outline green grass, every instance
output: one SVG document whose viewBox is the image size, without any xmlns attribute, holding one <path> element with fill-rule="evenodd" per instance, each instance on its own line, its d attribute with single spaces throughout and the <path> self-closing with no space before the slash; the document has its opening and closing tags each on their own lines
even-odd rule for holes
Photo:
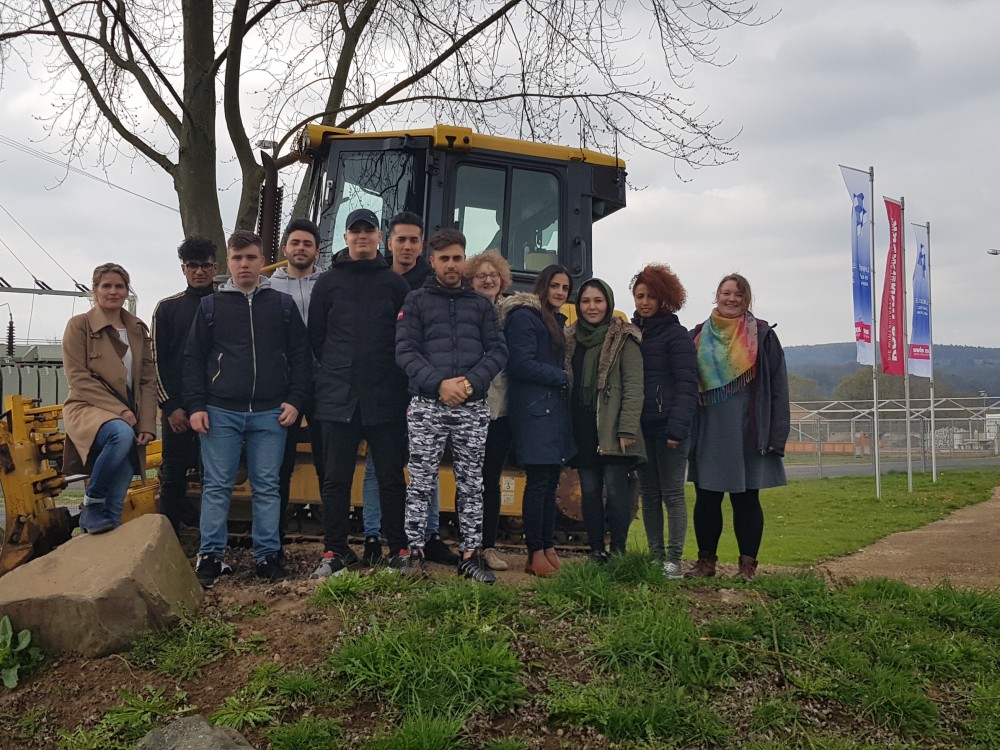
<svg viewBox="0 0 1000 750">
<path fill-rule="evenodd" d="M 119 690 L 120 703 L 107 709 L 103 717 L 92 727 L 78 727 L 71 731 L 59 731 L 58 736 L 58 747 L 62 750 L 131 750 L 150 730 L 167 723 L 175 717 L 190 713 L 196 709 L 186 704 L 187 695 L 179 691 L 168 697 L 164 696 L 165 688 L 147 687 L 144 692 L 135 693 L 125 690 Z"/>
<path fill-rule="evenodd" d="M 514 706 L 525 696 L 525 690 L 517 678 L 521 664 L 509 647 L 505 635 L 498 631 L 449 627 L 434 628 L 432 623 L 421 619 L 379 624 L 374 621 L 366 634 L 345 639 L 329 656 L 328 664 L 346 692 L 356 691 L 409 712 L 446 712 L 458 709 L 467 710 L 477 707 L 494 711 Z"/>
<path fill-rule="evenodd" d="M 760 557 L 766 564 L 793 566 L 809 565 L 855 551 L 893 533 L 918 528 L 940 518 L 957 509 L 990 499 L 994 487 L 1000 485 L 1000 468 L 940 471 L 938 484 L 932 483 L 930 474 L 914 474 L 914 491 L 908 494 L 906 473 L 891 473 L 883 476 L 882 501 L 875 500 L 874 477 L 851 477 L 790 480 L 787 486 L 761 491 L 761 500 L 765 515 L 765 528 Z M 738 553 L 732 533 L 731 509 L 727 498 L 723 503 L 724 531 L 717 553 L 723 561 L 736 561 Z M 688 483 L 686 490 L 689 519 L 685 558 L 692 559 L 698 555 L 690 518 L 694 505 L 694 488 Z M 645 551 L 647 547 L 640 513 L 630 530 L 628 545 L 630 550 Z"/>
<path fill-rule="evenodd" d="M 161 632 L 152 632 L 140 637 L 126 655 L 127 660 L 133 665 L 164 673 L 174 677 L 183 679 L 197 676 L 203 668 L 227 655 L 235 646 L 235 627 L 216 617 L 197 617 L 185 616 L 177 625 Z"/>
<path fill-rule="evenodd" d="M 925 591 L 882 579 L 833 586 L 809 573 L 760 575 L 753 586 L 728 580 L 667 581 L 646 553 L 629 553 L 602 566 L 569 561 L 557 576 L 525 586 L 482 586 L 455 577 L 414 582 L 384 571 L 334 577 L 317 588 L 308 617 L 335 620 L 331 648 L 319 663 L 288 663 L 268 656 L 244 683 L 200 709 L 215 722 L 238 728 L 256 746 L 277 750 L 335 748 L 370 750 L 523 750 L 543 740 L 553 748 L 607 746 L 628 750 L 673 750 L 684 747 L 735 750 L 872 750 L 878 749 L 992 750 L 1000 746 L 1000 593 L 975 593 L 944 586 Z M 885 501 L 875 504 L 869 479 L 814 480 L 766 492 L 765 561 L 814 560 L 838 545 L 846 552 L 884 533 L 929 521 L 952 509 L 987 498 L 1000 471 L 945 473 L 939 486 L 905 493 L 905 476 L 887 476 Z M 123 750 L 134 747 L 138 733 L 190 710 L 183 695 L 156 688 L 138 694 L 122 693 L 120 704 L 69 732 L 51 725 L 40 702 L 31 717 L 0 716 L 0 736 L 50 737 L 57 732 L 63 750 Z M 241 656 L 232 625 L 220 618 L 198 617 L 140 641 L 129 655 L 132 670 L 189 690 L 211 670 L 229 669 Z M 254 610 L 239 608 L 228 615 L 239 620 L 255 616 Z M 258 646 L 266 654 L 280 634 Z"/>
<path fill-rule="evenodd" d="M 459 736 L 464 722 L 463 716 L 417 713 L 404 719 L 399 728 L 389 734 L 381 734 L 366 745 L 364 750 L 458 750 L 466 745 Z"/>
<path fill-rule="evenodd" d="M 311 716 L 306 716 L 293 723 L 280 725 L 272 728 L 265 733 L 271 744 L 271 750 L 327 750 L 338 746 L 337 740 L 342 736 L 343 729 L 337 722 L 318 719 Z"/>
</svg>

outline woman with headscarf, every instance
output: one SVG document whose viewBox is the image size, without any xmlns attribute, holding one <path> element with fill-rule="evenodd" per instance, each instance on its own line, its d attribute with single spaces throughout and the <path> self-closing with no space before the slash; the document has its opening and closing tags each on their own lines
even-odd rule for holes
<svg viewBox="0 0 1000 750">
<path fill-rule="evenodd" d="M 689 477 L 696 489 L 694 524 L 699 550 L 697 563 L 685 574 L 689 577 L 710 577 L 716 575 L 717 547 L 723 524 L 721 504 L 728 491 L 733 511 L 733 525 L 739 549 L 739 577 L 748 582 L 754 581 L 764 522 L 759 490 L 787 484 L 782 458 L 790 428 L 789 396 L 784 354 L 772 325 L 751 315 L 752 296 L 749 282 L 738 273 L 725 276 L 717 287 L 716 306 L 707 320 L 694 329 L 700 392 L 695 443 L 690 456 Z"/>
<path fill-rule="evenodd" d="M 607 518 L 611 554 L 624 554 L 632 512 L 628 475 L 635 465 L 646 459 L 641 427 L 643 396 L 643 362 L 640 347 L 641 335 L 637 327 L 614 314 L 614 295 L 608 284 L 600 279 L 591 279 L 581 286 L 576 303 L 578 319 L 567 331 L 566 368 L 572 374 L 571 407 L 574 440 L 577 446 L 577 455 L 574 461 L 580 480 L 584 521 L 591 550 L 589 559 L 598 563 L 606 562 L 605 529 Z"/>
<path fill-rule="evenodd" d="M 525 570 L 529 574 L 544 577 L 555 575 L 561 565 L 554 546 L 556 514 L 556 495 L 563 465 L 576 453 L 572 438 L 566 394 L 569 378 L 564 368 L 566 318 L 561 311 L 572 290 L 572 282 L 567 268 L 552 264 L 541 271 L 532 293 L 520 293 L 504 299 L 500 307 L 500 316 L 509 352 L 506 370 L 508 385 L 508 413 L 517 461 L 524 466 L 526 478 L 522 502 L 522 513 L 528 558 Z"/>
</svg>

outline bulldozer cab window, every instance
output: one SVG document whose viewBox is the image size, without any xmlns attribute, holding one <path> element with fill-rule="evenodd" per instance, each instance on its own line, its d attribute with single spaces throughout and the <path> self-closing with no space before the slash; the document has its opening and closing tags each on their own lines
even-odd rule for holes
<svg viewBox="0 0 1000 750">
<path fill-rule="evenodd" d="M 456 169 L 454 223 L 467 237 L 467 256 L 471 257 L 490 248 L 498 248 L 510 262 L 513 271 L 539 271 L 546 266 L 558 262 L 559 220 L 559 181 L 553 173 L 527 169 L 491 167 L 463 164 Z"/>
<path fill-rule="evenodd" d="M 331 168 L 328 174 L 336 174 L 336 182 L 327 185 L 326 207 L 322 214 L 321 222 L 323 267 L 329 266 L 329 257 L 343 247 L 344 224 L 349 213 L 358 208 L 370 208 L 379 218 L 383 232 L 389 219 L 401 211 L 410 210 L 422 215 L 424 208 L 424 190 L 422 177 L 416 174 L 414 153 L 406 150 L 346 151 L 331 155 L 331 160 L 337 159 L 336 168 Z"/>
</svg>

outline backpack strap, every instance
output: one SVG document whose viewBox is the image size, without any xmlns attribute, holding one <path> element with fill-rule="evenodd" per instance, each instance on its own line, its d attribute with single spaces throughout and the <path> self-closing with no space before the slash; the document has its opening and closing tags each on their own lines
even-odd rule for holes
<svg viewBox="0 0 1000 750">
<path fill-rule="evenodd" d="M 284 321 L 287 327 L 290 322 L 292 314 L 292 310 L 295 304 L 294 300 L 291 295 L 283 292 L 279 292 Z"/>
<path fill-rule="evenodd" d="M 215 308 L 214 301 L 214 293 L 202 297 L 199 304 L 201 311 L 209 328 L 213 328 L 215 323 L 214 318 Z"/>
</svg>

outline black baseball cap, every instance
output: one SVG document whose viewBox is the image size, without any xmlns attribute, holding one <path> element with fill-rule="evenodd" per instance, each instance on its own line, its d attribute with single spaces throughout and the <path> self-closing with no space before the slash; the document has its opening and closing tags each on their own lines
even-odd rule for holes
<svg viewBox="0 0 1000 750">
<path fill-rule="evenodd" d="M 374 212 L 366 208 L 360 208 L 351 212 L 348 216 L 346 221 L 345 228 L 349 229 L 357 223 L 364 222 L 377 229 L 379 228 L 379 221 Z"/>
</svg>

